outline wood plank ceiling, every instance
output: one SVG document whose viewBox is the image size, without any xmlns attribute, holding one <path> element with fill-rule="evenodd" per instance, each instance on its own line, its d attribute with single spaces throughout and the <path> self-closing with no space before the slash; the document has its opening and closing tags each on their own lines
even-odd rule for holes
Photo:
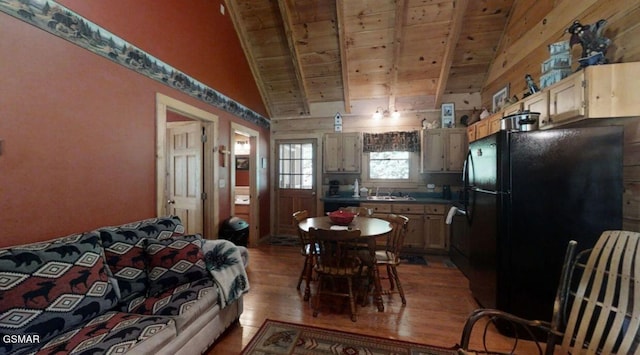
<svg viewBox="0 0 640 355">
<path fill-rule="evenodd" d="M 311 117 L 324 112 L 370 115 L 378 108 L 392 112 L 417 112 L 439 108 L 447 94 L 464 94 L 480 92 L 497 49 L 514 0 L 226 0 L 227 6 L 271 119 Z"/>
</svg>

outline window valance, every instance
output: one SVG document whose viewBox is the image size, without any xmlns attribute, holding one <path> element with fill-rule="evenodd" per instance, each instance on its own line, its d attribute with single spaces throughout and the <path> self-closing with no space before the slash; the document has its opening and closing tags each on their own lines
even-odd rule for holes
<svg viewBox="0 0 640 355">
<path fill-rule="evenodd" d="M 420 152 L 420 136 L 418 131 L 403 132 L 399 131 L 394 132 L 376 133 L 363 133 L 363 150 L 365 153 L 370 152 L 397 151 Z"/>
</svg>

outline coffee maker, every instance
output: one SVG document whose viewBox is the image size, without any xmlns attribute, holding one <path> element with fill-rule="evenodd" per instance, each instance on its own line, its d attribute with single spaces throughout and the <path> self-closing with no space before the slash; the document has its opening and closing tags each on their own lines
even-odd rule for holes
<svg viewBox="0 0 640 355">
<path fill-rule="evenodd" d="M 330 180 L 329 183 L 329 190 L 328 195 L 331 196 L 338 196 L 339 194 L 339 181 L 337 180 Z"/>
</svg>

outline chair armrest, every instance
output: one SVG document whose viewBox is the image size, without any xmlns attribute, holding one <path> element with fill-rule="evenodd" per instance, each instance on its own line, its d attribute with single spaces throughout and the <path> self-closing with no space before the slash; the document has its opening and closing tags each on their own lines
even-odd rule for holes
<svg viewBox="0 0 640 355">
<path fill-rule="evenodd" d="M 500 310 L 494 309 L 477 309 L 468 316 L 464 326 L 460 344 L 460 349 L 464 352 L 469 350 L 469 345 L 472 331 L 477 322 L 483 318 L 488 318 L 492 322 L 498 319 L 509 321 L 520 329 L 524 329 L 531 339 L 537 339 L 533 333 L 533 329 L 539 329 L 549 335 L 548 347 L 551 346 L 551 353 L 553 353 L 553 346 L 556 342 L 551 340 L 562 338 L 563 334 L 552 329 L 549 322 L 537 320 L 528 320 Z M 483 343 L 484 351 L 489 352 L 486 342 L 486 325 L 483 335 Z M 519 338 L 516 331 L 513 348 L 510 353 L 515 352 Z M 540 355 L 543 351 L 539 341 L 535 341 Z M 547 348 L 547 353 L 550 351 Z"/>
</svg>

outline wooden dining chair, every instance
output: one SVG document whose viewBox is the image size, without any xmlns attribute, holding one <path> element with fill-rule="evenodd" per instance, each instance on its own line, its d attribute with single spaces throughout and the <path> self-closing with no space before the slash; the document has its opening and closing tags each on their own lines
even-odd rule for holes
<svg viewBox="0 0 640 355">
<path fill-rule="evenodd" d="M 361 260 L 354 251 L 360 246 L 360 230 L 336 230 L 316 229 L 312 227 L 309 231 L 310 240 L 318 247 L 314 268 L 318 276 L 318 284 L 317 291 L 313 301 L 313 316 L 317 317 L 319 313 L 321 297 L 325 295 L 348 297 L 351 313 L 351 320 L 355 322 L 357 318 L 355 299 L 357 294 L 353 291 L 358 288 L 358 284 L 362 276 L 363 268 Z M 340 283 L 341 280 L 346 282 L 346 291 Z"/>
<path fill-rule="evenodd" d="M 310 294 L 310 283 L 312 280 L 313 273 L 314 255 L 313 245 L 311 242 L 307 233 L 298 227 L 299 223 L 310 217 L 307 210 L 293 212 L 293 224 L 295 229 L 297 230 L 300 242 L 300 253 L 304 258 L 304 262 L 298 281 L 296 289 L 299 290 L 303 279 L 304 279 L 306 283 L 304 295 L 304 299 L 305 301 L 309 300 Z"/>
<path fill-rule="evenodd" d="M 393 293 L 399 293 L 403 304 L 406 305 L 406 300 L 400 279 L 398 274 L 397 267 L 400 263 L 400 253 L 407 231 L 409 219 L 405 216 L 393 214 L 389 214 L 382 218 L 386 220 L 392 225 L 392 231 L 387 234 L 385 246 L 383 250 L 377 250 L 375 254 L 376 264 L 378 268 L 384 267 L 386 270 L 386 276 L 380 276 L 380 279 L 387 279 L 389 283 L 389 288 L 381 290 L 383 294 L 389 295 Z M 378 274 L 383 275 L 379 269 Z"/>
<path fill-rule="evenodd" d="M 640 348 L 640 258 L 640 233 L 624 231 L 604 231 L 593 248 L 580 252 L 575 257 L 576 241 L 571 241 L 567 249 L 555 302 L 551 321 L 527 320 L 508 313 L 493 309 L 478 309 L 469 316 L 463 330 L 459 353 L 467 353 L 472 331 L 477 321 L 483 318 L 487 318 L 493 321 L 505 320 L 516 326 L 515 331 L 526 332 L 528 338 L 536 338 L 534 330 L 540 330 L 547 335 L 545 354 L 640 354 Z M 541 339 L 538 343 L 538 350 L 541 355 L 545 340 Z M 483 344 L 486 351 L 490 350 L 490 345 L 483 338 Z"/>
</svg>

